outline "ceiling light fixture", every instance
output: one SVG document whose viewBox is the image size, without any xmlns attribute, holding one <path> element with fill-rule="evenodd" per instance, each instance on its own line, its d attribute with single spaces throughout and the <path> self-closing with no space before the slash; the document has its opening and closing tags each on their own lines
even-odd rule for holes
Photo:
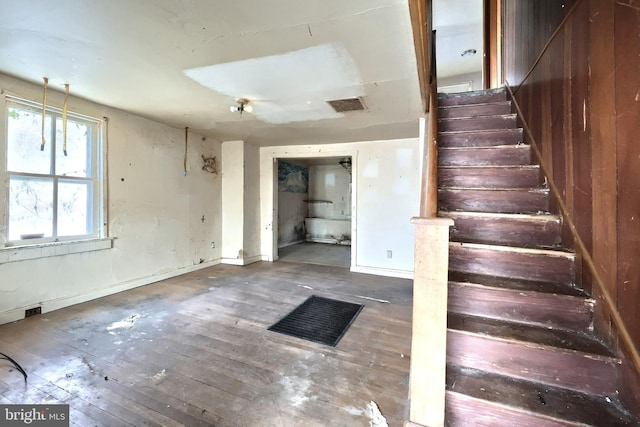
<svg viewBox="0 0 640 427">
<path fill-rule="evenodd" d="M 464 51 L 461 54 L 462 57 L 473 56 L 477 53 L 477 50 L 475 49 L 468 49 Z"/>
<path fill-rule="evenodd" d="M 250 113 L 253 110 L 251 105 L 249 105 L 249 100 L 245 98 L 239 98 L 241 99 L 236 99 L 236 101 L 238 105 L 236 106 L 231 106 L 230 109 L 231 112 L 238 112 L 241 114 L 246 111 Z"/>
</svg>

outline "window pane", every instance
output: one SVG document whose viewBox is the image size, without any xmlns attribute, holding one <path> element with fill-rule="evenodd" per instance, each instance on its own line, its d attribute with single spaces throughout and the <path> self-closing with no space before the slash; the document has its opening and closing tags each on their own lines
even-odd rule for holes
<svg viewBox="0 0 640 427">
<path fill-rule="evenodd" d="M 56 175 L 82 177 L 89 177 L 91 174 L 90 167 L 91 161 L 90 154 L 90 142 L 91 130 L 87 124 L 67 119 L 67 156 L 64 155 L 63 122 L 61 118 L 56 118 Z"/>
<path fill-rule="evenodd" d="M 70 236 L 91 234 L 91 192 L 91 182 L 78 182 L 60 181 L 58 185 L 58 236 Z"/>
<path fill-rule="evenodd" d="M 11 176 L 10 180 L 9 193 L 10 200 L 9 205 L 9 240 L 16 240 L 40 237 L 52 237 L 53 219 L 53 181 L 49 179 L 18 177 Z"/>
<path fill-rule="evenodd" d="M 45 135 L 46 141 L 45 150 L 41 152 L 42 132 L 41 126 L 42 120 L 42 115 L 30 110 L 11 107 L 8 110 L 8 142 L 7 163 L 9 171 L 42 174 L 51 174 L 51 148 L 53 145 L 51 139 L 51 116 L 46 115 L 45 124 Z"/>
</svg>

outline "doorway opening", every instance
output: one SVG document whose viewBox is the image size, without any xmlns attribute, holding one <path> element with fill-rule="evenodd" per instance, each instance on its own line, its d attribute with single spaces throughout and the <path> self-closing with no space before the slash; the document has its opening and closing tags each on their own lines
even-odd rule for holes
<svg viewBox="0 0 640 427">
<path fill-rule="evenodd" d="M 284 261 L 328 265 L 345 268 L 351 268 L 352 218 L 353 209 L 352 196 L 352 156 L 340 157 L 286 158 L 277 160 L 277 210 L 278 216 L 277 251 L 277 259 Z"/>
</svg>

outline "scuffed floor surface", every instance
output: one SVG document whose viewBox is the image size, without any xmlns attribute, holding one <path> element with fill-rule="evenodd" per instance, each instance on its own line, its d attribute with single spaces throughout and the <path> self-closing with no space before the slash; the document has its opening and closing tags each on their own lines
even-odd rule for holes
<svg viewBox="0 0 640 427">
<path fill-rule="evenodd" d="M 7 361 L 0 361 L 0 403 L 69 403 L 71 425 L 88 426 L 306 426 L 401 426 L 406 419 L 411 325 L 411 281 L 356 274 L 340 268 L 279 262 L 254 264 L 246 267 L 218 266 L 68 308 L 0 326 L 0 350 L 17 360 L 29 374 L 28 383 Z M 366 305 L 336 349 L 268 331 L 267 328 L 312 294 Z"/>
</svg>

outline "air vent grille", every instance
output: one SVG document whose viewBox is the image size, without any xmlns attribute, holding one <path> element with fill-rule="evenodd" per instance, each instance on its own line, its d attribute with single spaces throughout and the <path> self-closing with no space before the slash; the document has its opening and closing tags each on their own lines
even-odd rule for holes
<svg viewBox="0 0 640 427">
<path fill-rule="evenodd" d="M 327 102 L 335 111 L 340 113 L 342 112 L 361 111 L 365 109 L 360 98 L 349 98 L 347 99 L 343 99 L 328 101 Z"/>
</svg>

